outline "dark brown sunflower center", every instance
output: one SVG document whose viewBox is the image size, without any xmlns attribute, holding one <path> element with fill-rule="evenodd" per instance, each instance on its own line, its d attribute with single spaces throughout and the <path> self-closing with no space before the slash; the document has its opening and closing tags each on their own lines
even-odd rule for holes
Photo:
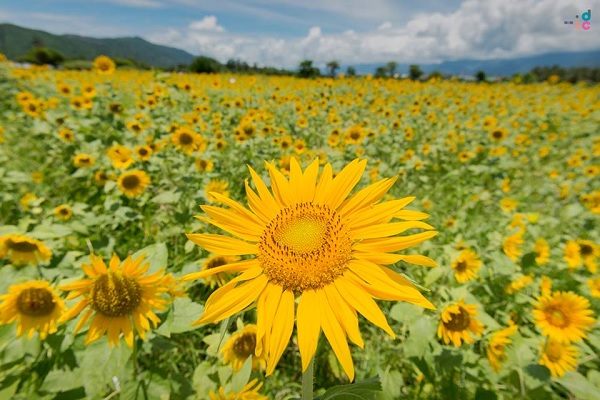
<svg viewBox="0 0 600 400">
<path fill-rule="evenodd" d="M 122 181 L 123 187 L 129 190 L 132 190 L 137 188 L 140 184 L 140 180 L 138 176 L 134 175 L 129 175 L 125 177 L 124 177 Z"/>
<path fill-rule="evenodd" d="M 17 298 L 16 304 L 18 311 L 22 314 L 33 317 L 45 316 L 52 313 L 56 305 L 51 292 L 44 288 L 29 288 L 22 291 Z"/>
<path fill-rule="evenodd" d="M 186 133 L 182 133 L 179 137 L 179 143 L 182 145 L 189 145 L 193 143 L 193 139 L 192 136 Z"/>
<path fill-rule="evenodd" d="M 592 254 L 593 253 L 593 249 L 590 245 L 586 244 L 580 244 L 580 254 L 583 256 L 588 256 Z"/>
<path fill-rule="evenodd" d="M 61 208 L 59 211 L 60 214 L 63 215 L 67 215 L 69 214 L 69 210 L 66 208 Z"/>
<path fill-rule="evenodd" d="M 352 243 L 349 230 L 339 214 L 325 205 L 309 203 L 299 203 L 281 210 L 278 214 L 266 227 L 259 242 L 259 253 L 258 258 L 266 274 L 273 283 L 280 285 L 287 289 L 301 292 L 310 289 L 318 289 L 331 283 L 347 269 L 347 263 L 351 257 Z"/>
<path fill-rule="evenodd" d="M 144 156 L 148 154 L 148 150 L 144 148 L 140 148 L 142 149 L 139 149 L 138 154 L 142 156 Z"/>
<path fill-rule="evenodd" d="M 235 340 L 233 346 L 233 350 L 237 357 L 241 359 L 245 359 L 254 354 L 256 345 L 256 334 L 253 332 L 247 332 Z"/>
<path fill-rule="evenodd" d="M 6 242 L 8 249 L 18 252 L 23 253 L 32 253 L 39 251 L 38 244 L 27 241 L 13 241 L 12 239 L 8 239 Z"/>
<path fill-rule="evenodd" d="M 129 314 L 141 303 L 141 289 L 139 283 L 135 280 L 125 276 L 120 273 L 109 272 L 99 277 L 94 283 L 91 291 L 90 298 L 91 305 L 94 310 L 108 317 L 121 317 Z"/>
<path fill-rule="evenodd" d="M 444 322 L 445 328 L 451 331 L 463 331 L 467 329 L 470 324 L 470 316 L 467 310 L 459 306 L 459 313 L 457 314 L 453 313 L 451 318 L 448 322 Z"/>
<path fill-rule="evenodd" d="M 217 257 L 219 256 L 212 258 L 211 259 L 207 261 L 206 269 L 210 269 L 218 267 L 224 265 L 228 263 L 226 259 L 223 257 Z"/>
<path fill-rule="evenodd" d="M 493 134 L 492 134 L 495 139 L 498 139 L 502 138 L 503 134 L 501 131 L 494 131 Z"/>
<path fill-rule="evenodd" d="M 463 272 L 466 270 L 468 265 L 466 261 L 462 260 L 456 264 L 455 270 L 458 272 Z"/>
</svg>

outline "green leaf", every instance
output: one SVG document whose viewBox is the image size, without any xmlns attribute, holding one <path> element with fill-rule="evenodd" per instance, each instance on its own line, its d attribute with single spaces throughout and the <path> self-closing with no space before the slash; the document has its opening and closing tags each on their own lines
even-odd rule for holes
<svg viewBox="0 0 600 400">
<path fill-rule="evenodd" d="M 587 380 L 584 376 L 574 371 L 568 371 L 564 377 L 558 378 L 555 380 L 566 388 L 579 400 L 595 400 L 600 398 L 600 389 Z"/>
<path fill-rule="evenodd" d="M 245 386 L 249 381 L 250 376 L 252 371 L 252 356 L 249 356 L 244 363 L 242 367 L 238 372 L 234 373 L 231 379 L 231 388 L 233 392 L 238 392 L 242 391 Z"/>
<path fill-rule="evenodd" d="M 364 381 L 352 384 L 335 386 L 329 389 L 321 396 L 316 399 L 323 400 L 332 399 L 339 400 L 355 400 L 362 399 L 366 400 L 371 399 L 375 399 L 376 394 L 382 390 L 379 377 L 374 377 Z"/>
<path fill-rule="evenodd" d="M 401 303 L 396 303 L 391 309 L 389 315 L 391 318 L 402 323 L 409 323 L 415 320 L 420 318 L 423 314 L 424 308 L 408 303 L 403 302 Z"/>
<path fill-rule="evenodd" d="M 168 191 L 160 194 L 151 199 L 151 201 L 160 204 L 173 204 L 179 202 L 181 196 L 181 192 L 172 191 Z"/>
<path fill-rule="evenodd" d="M 82 378 L 82 370 L 79 368 L 72 370 L 53 370 L 48 373 L 43 382 L 40 388 L 40 391 L 54 393 L 68 391 L 82 386 L 81 382 Z"/>
<path fill-rule="evenodd" d="M 181 333 L 197 329 L 197 326 L 192 326 L 192 323 L 202 315 L 205 306 L 193 302 L 192 300 L 187 297 L 175 299 L 167 316 L 167 318 L 155 332 L 167 337 L 174 333 Z"/>
<path fill-rule="evenodd" d="M 378 399 L 381 400 L 392 400 L 397 399 L 400 397 L 403 384 L 404 384 L 403 380 L 402 375 L 399 371 L 395 370 L 388 370 L 379 373 L 382 383 L 382 393 L 379 394 Z"/>
<path fill-rule="evenodd" d="M 86 394 L 90 398 L 95 398 L 100 394 L 104 393 L 108 390 L 114 390 L 113 377 L 121 378 L 126 370 L 126 366 L 127 362 L 131 356 L 132 349 L 122 343 L 117 347 L 109 348 L 107 341 L 103 339 L 92 343 L 85 348 L 80 364 L 82 371 L 82 379 Z"/>
<path fill-rule="evenodd" d="M 405 353 L 408 357 L 416 356 L 421 357 L 427 352 L 428 352 L 430 343 L 435 336 L 436 328 L 436 322 L 429 318 L 423 317 L 410 325 L 410 334 L 404 345 Z"/>
<path fill-rule="evenodd" d="M 144 261 L 150 263 L 149 272 L 155 272 L 159 270 L 167 267 L 168 257 L 168 250 L 166 244 L 162 243 L 157 243 L 148 246 L 134 253 L 132 256 L 134 259 L 143 255 L 145 255 Z"/>
</svg>

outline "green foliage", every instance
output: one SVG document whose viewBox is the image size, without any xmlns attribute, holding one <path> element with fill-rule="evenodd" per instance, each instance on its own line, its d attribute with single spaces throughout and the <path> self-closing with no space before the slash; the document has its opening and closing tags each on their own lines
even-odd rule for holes
<svg viewBox="0 0 600 400">
<path fill-rule="evenodd" d="M 205 56 L 201 56 L 195 58 L 192 62 L 189 67 L 190 72 L 199 73 L 216 73 L 223 70 L 223 65 L 216 60 L 210 57 Z"/>
<path fill-rule="evenodd" d="M 476 73 L 475 77 L 478 83 L 479 82 L 485 82 L 486 80 L 486 75 L 485 71 L 481 70 L 480 70 Z"/>
<path fill-rule="evenodd" d="M 421 78 L 421 77 L 424 73 L 419 66 L 420 65 L 413 64 L 409 66 L 409 77 L 413 80 L 417 80 Z"/>
<path fill-rule="evenodd" d="M 26 55 L 17 58 L 17 61 L 22 62 L 26 62 L 38 65 L 48 65 L 57 66 L 64 61 L 64 56 L 58 52 L 50 48 L 42 47 L 34 47 Z"/>
<path fill-rule="evenodd" d="M 299 65 L 297 76 L 301 78 L 314 78 L 320 76 L 320 72 L 318 68 L 317 67 L 313 67 L 313 61 L 311 60 L 303 60 Z"/>
</svg>

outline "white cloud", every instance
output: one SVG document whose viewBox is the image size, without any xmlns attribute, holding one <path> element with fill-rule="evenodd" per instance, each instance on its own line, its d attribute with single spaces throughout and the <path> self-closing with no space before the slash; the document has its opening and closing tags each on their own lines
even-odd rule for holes
<svg viewBox="0 0 600 400">
<path fill-rule="evenodd" d="M 224 62 L 229 58 L 239 58 L 248 62 L 279 67 L 295 68 L 302 59 L 312 59 L 318 66 L 334 59 L 346 64 L 387 62 L 393 60 L 403 63 L 430 63 L 448 60 L 471 58 L 485 59 L 517 57 L 556 51 L 582 51 L 600 48 L 600 36 L 580 30 L 575 30 L 564 25 L 563 21 L 588 8 L 600 10 L 600 1 L 592 0 L 590 5 L 585 7 L 575 6 L 568 0 L 466 0 L 455 11 L 446 13 L 434 12 L 414 15 L 406 24 L 398 25 L 392 14 L 382 18 L 377 27 L 366 31 L 357 25 L 341 33 L 326 33 L 318 26 L 311 27 L 304 37 L 289 39 L 266 36 L 240 35 L 226 30 L 217 23 L 217 18 L 213 16 L 206 17 L 183 30 L 173 29 L 152 35 L 148 39 L 168 45 L 184 48 L 192 53 L 212 56 Z M 329 8 L 342 7 L 340 1 L 326 2 Z M 318 7 L 316 0 L 303 3 L 307 7 Z"/>
<path fill-rule="evenodd" d="M 107 0 L 108 2 L 120 5 L 132 7 L 143 8 L 160 8 L 165 6 L 159 0 Z"/>
</svg>

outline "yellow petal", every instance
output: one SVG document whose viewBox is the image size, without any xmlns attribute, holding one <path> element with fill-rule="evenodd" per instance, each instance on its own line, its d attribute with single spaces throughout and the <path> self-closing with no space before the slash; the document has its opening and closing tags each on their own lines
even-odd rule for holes
<svg viewBox="0 0 600 400">
<path fill-rule="evenodd" d="M 261 199 L 250 187 L 246 179 L 244 183 L 245 185 L 246 193 L 248 204 L 253 213 L 259 217 L 264 225 L 267 225 L 273 219 L 275 215 L 271 209 L 266 209 Z"/>
<path fill-rule="evenodd" d="M 393 252 L 403 250 L 413 246 L 431 238 L 437 235 L 438 231 L 430 231 L 417 234 L 398 237 L 374 239 L 368 239 L 354 245 L 354 249 L 358 251 L 369 252 Z"/>
<path fill-rule="evenodd" d="M 272 218 L 276 215 L 280 208 L 279 204 L 275 200 L 268 188 L 262 179 L 254 170 L 254 169 L 249 166 L 248 167 L 251 175 L 256 189 L 259 196 L 262 202 L 263 209 L 268 210 L 268 212 L 272 213 Z"/>
<path fill-rule="evenodd" d="M 258 254 L 258 249 L 256 245 L 233 238 L 216 234 L 186 234 L 187 238 L 210 252 L 222 255 L 235 255 Z"/>
<path fill-rule="evenodd" d="M 246 208 L 240 204 L 233 200 L 225 196 L 218 193 L 214 193 L 213 195 L 219 202 L 228 206 L 243 217 L 249 220 L 254 222 L 254 224 L 261 225 L 261 221 L 256 215 Z"/>
<path fill-rule="evenodd" d="M 281 356 L 288 344 L 293 330 L 294 322 L 294 293 L 290 290 L 285 290 L 282 294 L 272 325 L 271 337 L 267 343 L 269 343 L 269 352 L 267 364 L 266 376 L 271 375 Z"/>
<path fill-rule="evenodd" d="M 401 211 L 397 213 L 394 217 L 399 219 L 406 220 L 421 220 L 426 219 L 430 216 L 427 214 L 422 212 L 410 210 L 401 210 Z"/>
<path fill-rule="evenodd" d="M 351 341 L 359 346 L 359 347 L 364 348 L 364 342 L 360 334 L 356 310 L 348 305 L 348 304 L 339 293 L 335 286 L 336 285 L 328 285 L 323 288 L 325 292 L 327 299 L 333 310 L 336 310 L 336 314 L 343 329 Z"/>
<path fill-rule="evenodd" d="M 349 226 L 352 230 L 377 224 L 381 224 L 389 222 L 406 203 L 406 199 L 400 199 L 377 204 L 367 208 L 357 210 L 352 214 L 348 216 Z"/>
<path fill-rule="evenodd" d="M 332 169 L 331 164 L 327 163 L 324 168 L 319 179 L 316 187 L 314 199 L 314 203 L 326 204 L 327 200 L 327 195 L 329 194 L 333 179 L 332 174 Z"/>
<path fill-rule="evenodd" d="M 402 257 L 401 255 L 401 260 L 406 262 L 412 264 L 430 267 L 438 267 L 438 264 L 432 259 L 428 257 L 421 255 L 403 255 Z"/>
<path fill-rule="evenodd" d="M 379 181 L 359 191 L 344 201 L 337 210 L 340 215 L 345 216 L 349 215 L 359 209 L 369 207 L 379 201 L 389 190 L 397 180 L 397 178 L 387 179 L 387 178 Z"/>
<path fill-rule="evenodd" d="M 321 306 L 322 319 L 321 323 L 323 331 L 341 365 L 348 377 L 350 381 L 354 381 L 354 370 L 352 358 L 344 332 L 338 321 L 334 312 L 327 303 L 324 291 L 318 291 L 317 296 L 321 297 L 318 301 L 322 301 Z"/>
<path fill-rule="evenodd" d="M 433 230 L 434 229 L 431 225 L 418 221 L 409 221 L 405 222 L 402 222 L 379 224 L 367 226 L 357 229 L 353 229 L 350 233 L 352 240 L 361 239 L 366 239 L 386 237 L 397 235 L 406 231 L 407 230 L 416 228 L 421 229 Z"/>
<path fill-rule="evenodd" d="M 314 290 L 307 290 L 302 293 L 297 310 L 297 328 L 298 344 L 301 356 L 302 368 L 303 373 L 314 356 L 318 343 L 320 332 L 321 323 L 320 318 L 320 305 L 317 300 L 316 294 Z"/>
<path fill-rule="evenodd" d="M 263 352 L 263 341 L 267 343 L 269 342 L 272 326 L 272 322 L 275 318 L 275 316 L 281 297 L 283 289 L 280 285 L 267 284 L 263 293 L 260 295 L 257 306 L 257 321 L 256 346 L 255 355 L 260 356 Z"/>
<path fill-rule="evenodd" d="M 223 272 L 240 272 L 254 267 L 261 266 L 258 260 L 253 258 L 223 265 L 218 267 L 192 273 L 186 275 L 181 278 L 182 281 L 191 281 L 207 277 L 216 274 Z"/>
<path fill-rule="evenodd" d="M 355 159 L 343 168 L 337 176 L 333 180 L 326 198 L 326 204 L 329 205 L 332 209 L 336 209 L 343 202 L 354 187 L 360 180 L 366 167 L 367 160 L 361 160 Z"/>
<path fill-rule="evenodd" d="M 271 181 L 271 187 L 275 198 L 282 208 L 289 205 L 291 205 L 297 201 L 293 194 L 291 188 L 290 183 L 285 177 L 274 165 L 270 163 L 266 163 L 267 168 L 268 168 Z"/>
</svg>

